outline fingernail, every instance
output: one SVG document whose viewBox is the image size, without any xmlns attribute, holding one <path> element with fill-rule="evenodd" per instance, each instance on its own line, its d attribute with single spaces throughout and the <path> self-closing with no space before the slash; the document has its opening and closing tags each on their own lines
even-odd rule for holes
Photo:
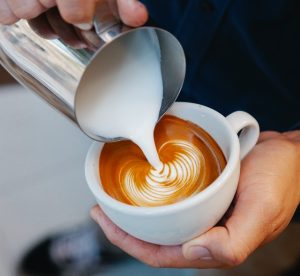
<svg viewBox="0 0 300 276">
<path fill-rule="evenodd" d="M 82 30 L 87 31 L 91 29 L 93 25 L 91 24 L 93 23 L 82 23 L 80 24 L 75 24 L 76 27 Z"/>
<path fill-rule="evenodd" d="M 200 246 L 192 246 L 187 250 L 186 257 L 186 258 L 192 261 L 200 259 L 203 260 L 211 260 L 213 259 L 208 249 L 204 247 Z"/>
</svg>

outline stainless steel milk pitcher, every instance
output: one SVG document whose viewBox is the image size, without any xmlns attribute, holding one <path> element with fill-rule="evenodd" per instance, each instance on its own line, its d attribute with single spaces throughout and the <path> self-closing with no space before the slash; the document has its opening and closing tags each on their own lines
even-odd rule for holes
<svg viewBox="0 0 300 276">
<path fill-rule="evenodd" d="M 161 66 L 164 92 L 163 101 L 160 112 L 161 117 L 176 99 L 181 89 L 185 75 L 185 58 L 183 50 L 179 42 L 173 35 L 166 31 L 158 28 L 150 27 L 143 27 L 132 29 L 124 25 L 109 12 L 107 6 L 103 5 L 97 7 L 94 23 L 94 34 L 99 41 L 97 49 L 82 49 L 78 50 L 74 49 L 58 39 L 51 40 L 47 40 L 39 36 L 33 31 L 24 19 L 15 24 L 8 26 L 4 25 L 0 25 L 0 62 L 7 70 L 14 77 L 21 83 L 39 95 L 55 108 L 72 120 L 82 129 L 77 120 L 75 104 L 76 93 L 82 78 L 87 69 L 99 57 L 104 47 L 110 47 L 111 43 L 118 43 L 125 37 L 129 38 L 136 32 L 143 32 L 151 30 L 156 33 L 159 43 L 161 54 Z M 101 137 L 85 131 L 87 135 L 96 140 L 107 142 L 120 139 L 121 138 L 111 139 Z M 99 86 L 101 89 L 101 82 Z"/>
</svg>

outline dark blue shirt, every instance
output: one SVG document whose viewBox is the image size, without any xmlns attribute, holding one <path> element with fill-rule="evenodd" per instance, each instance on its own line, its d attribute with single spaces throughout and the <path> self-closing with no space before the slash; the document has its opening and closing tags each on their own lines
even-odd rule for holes
<svg viewBox="0 0 300 276">
<path fill-rule="evenodd" d="M 296 126 L 300 121 L 300 0 L 294 0 L 174 0 L 144 0 L 153 21 L 156 25 L 168 30 L 176 36 L 182 44 L 187 58 L 187 75 L 179 100 L 199 103 L 213 108 L 225 115 L 237 110 L 245 110 L 257 118 L 262 130 L 275 130 L 284 131 Z"/>
</svg>

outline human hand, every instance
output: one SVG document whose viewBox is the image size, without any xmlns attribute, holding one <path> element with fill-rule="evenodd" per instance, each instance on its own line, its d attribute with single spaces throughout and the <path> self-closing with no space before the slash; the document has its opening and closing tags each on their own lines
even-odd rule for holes
<svg viewBox="0 0 300 276">
<path fill-rule="evenodd" d="M 148 12 L 143 4 L 136 0 L 29 0 L 25 1 L 19 0 L 0 0 L 0 23 L 5 24 L 12 24 L 16 22 L 20 19 L 27 19 L 30 25 L 35 32 L 41 36 L 48 39 L 59 38 L 75 48 L 82 48 L 86 47 L 85 38 L 88 38 L 89 34 L 81 31 L 87 31 L 91 28 L 96 5 L 108 4 L 115 16 L 119 17 L 127 25 L 134 27 L 142 25 L 148 20 Z"/>
<path fill-rule="evenodd" d="M 155 267 L 202 268 L 209 268 L 232 267 L 241 264 L 254 250 L 277 237 L 286 227 L 290 221 L 300 201 L 300 130 L 282 134 L 275 132 L 262 132 L 258 143 L 242 162 L 240 180 L 235 198 L 231 206 L 219 224 L 200 236 L 180 246 L 161 246 L 148 243 L 137 239 L 129 235 L 116 226 L 103 212 L 98 205 L 91 210 L 91 216 L 100 226 L 109 240 L 129 254 L 145 263 Z"/>
</svg>

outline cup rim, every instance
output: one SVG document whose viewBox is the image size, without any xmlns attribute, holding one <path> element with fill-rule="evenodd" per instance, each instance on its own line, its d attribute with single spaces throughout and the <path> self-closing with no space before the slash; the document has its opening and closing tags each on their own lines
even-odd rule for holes
<svg viewBox="0 0 300 276">
<path fill-rule="evenodd" d="M 221 121 L 228 132 L 230 137 L 230 153 L 225 167 L 221 174 L 207 187 L 202 191 L 181 201 L 168 205 L 152 207 L 145 207 L 129 205 L 115 199 L 106 193 L 103 188 L 100 188 L 99 161 L 99 157 L 104 143 L 96 141 L 93 142 L 88 151 L 85 162 L 85 172 L 86 180 L 91 191 L 96 198 L 98 202 L 110 207 L 110 208 L 119 212 L 139 216 L 177 213 L 177 212 L 191 207 L 204 201 L 219 190 L 226 184 L 226 180 L 230 177 L 233 172 L 236 165 L 240 160 L 240 149 L 238 137 L 233 128 L 223 115 L 216 111 L 208 107 L 194 103 L 180 102 L 175 102 L 166 114 L 167 114 L 174 108 L 192 108 L 197 109 L 201 108 L 201 110 L 216 117 Z"/>
</svg>

